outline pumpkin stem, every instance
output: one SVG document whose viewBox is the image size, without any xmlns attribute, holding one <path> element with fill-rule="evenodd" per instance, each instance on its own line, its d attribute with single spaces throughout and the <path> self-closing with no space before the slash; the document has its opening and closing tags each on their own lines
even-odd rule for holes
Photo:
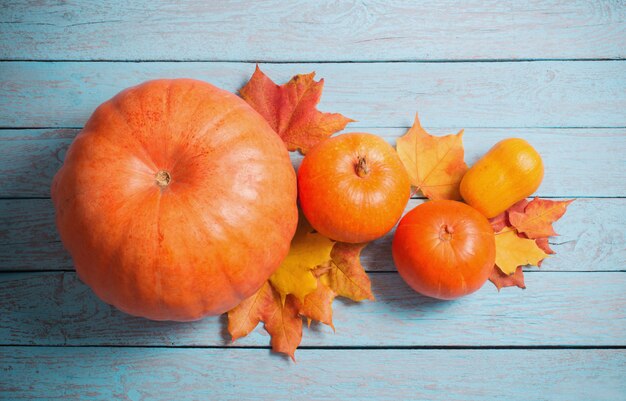
<svg viewBox="0 0 626 401">
<path fill-rule="evenodd" d="M 159 187 L 164 188 L 169 185 L 169 184 L 171 180 L 171 176 L 168 171 L 162 170 L 157 173 L 155 177 L 156 183 Z"/>
<path fill-rule="evenodd" d="M 369 174 L 369 168 L 367 164 L 366 160 L 364 156 L 360 156 L 356 165 L 355 168 L 357 175 L 362 178 Z"/>
<path fill-rule="evenodd" d="M 443 241 L 449 241 L 452 237 L 454 232 L 454 228 L 447 224 L 445 224 L 441 227 L 440 232 L 440 239 Z"/>
</svg>

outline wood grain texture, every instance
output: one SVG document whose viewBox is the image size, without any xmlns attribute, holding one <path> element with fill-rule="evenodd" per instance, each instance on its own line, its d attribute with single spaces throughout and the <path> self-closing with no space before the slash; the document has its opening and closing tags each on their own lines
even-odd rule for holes
<svg viewBox="0 0 626 401">
<path fill-rule="evenodd" d="M 626 238 L 626 199 L 595 199 L 579 199 L 570 205 L 565 216 L 555 224 L 556 231 L 562 236 L 552 238 L 549 242 L 558 255 L 548 258 L 542 265 L 542 271 L 608 271 L 623 270 L 626 263 L 626 250 L 623 245 Z M 54 223 L 54 210 L 49 199 L 0 200 L 0 271 L 43 270 L 72 269 L 72 261 L 60 242 Z M 363 251 L 362 258 L 365 268 L 369 271 L 395 271 L 391 257 L 392 232 L 372 243 Z M 419 204 L 422 200 L 412 199 L 407 206 L 406 212 Z"/>
<path fill-rule="evenodd" d="M 51 60 L 59 59 L 90 60 L 242 60 L 291 61 L 328 61 L 570 58 L 625 58 L 626 7 L 622 1 L 581 0 L 573 1 L 546 0 L 518 1 L 464 1 L 462 5 L 454 1 L 418 2 L 394 1 L 274 1 L 256 2 L 250 0 L 173 2 L 169 1 L 109 1 L 68 3 L 48 0 L 35 2 L 11 2 L 0 9 L 0 57 L 4 59 Z"/>
<path fill-rule="evenodd" d="M 521 137 L 526 139 L 541 153 L 547 173 L 537 195 L 555 197 L 626 196 L 626 142 L 626 129 L 504 129 L 470 128 L 465 130 L 464 141 L 466 160 L 470 165 L 476 161 L 498 141 L 511 136 Z M 0 197 L 49 197 L 50 184 L 54 175 L 61 165 L 67 149 L 78 130 L 72 129 L 62 130 L 29 129 L 25 130 L 0 130 L 0 175 L 4 177 L 0 182 Z M 391 144 L 395 144 L 395 139 L 406 132 L 406 128 L 362 128 L 357 130 L 370 132 L 383 137 Z M 442 128 L 431 130 L 437 134 L 457 132 L 460 128 Z M 297 167 L 302 158 L 298 153 L 291 152 L 292 160 Z"/>
<path fill-rule="evenodd" d="M 439 301 L 421 296 L 411 290 L 396 273 L 374 273 L 370 275 L 377 302 L 354 303 L 341 300 L 335 301 L 333 317 L 336 333 L 326 326 L 316 325 L 304 332 L 302 345 L 307 346 L 471 346 L 626 346 L 626 316 L 624 312 L 626 275 L 620 272 L 586 273 L 542 273 L 526 274 L 527 290 L 505 289 L 499 293 L 489 282 L 477 293 L 453 302 Z M 0 274 L 0 344 L 19 345 L 142 345 L 167 346 L 269 346 L 269 336 L 260 325 L 248 336 L 232 344 L 226 330 L 225 316 L 208 318 L 192 323 L 156 322 L 129 316 L 99 301 L 88 287 L 81 283 L 75 273 Z"/>
<path fill-rule="evenodd" d="M 626 127 L 626 60 L 595 62 L 586 61 L 566 62 L 430 63 L 262 64 L 265 72 L 277 82 L 286 82 L 293 74 L 317 71 L 318 77 L 326 79 L 320 110 L 338 112 L 358 121 L 349 127 L 406 127 L 412 124 L 415 112 L 419 110 L 424 126 L 432 127 Z M 155 78 L 191 77 L 205 80 L 230 91 L 237 91 L 249 78 L 254 70 L 254 63 L 188 63 L 166 62 L 143 63 L 35 62 L 0 62 L 0 127 L 81 127 L 97 106 L 124 88 Z"/>
<path fill-rule="evenodd" d="M 296 364 L 275 355 L 268 355 L 268 350 L 92 348 L 62 348 L 2 347 L 0 351 L 0 367 L 3 373 L 0 383 L 0 396 L 13 400 L 41 398 L 49 399 L 130 400 L 271 400 L 374 400 L 381 401 L 445 399 L 450 401 L 467 399 L 525 401 L 529 399 L 563 401 L 589 400 L 622 401 L 626 393 L 626 384 L 622 374 L 626 367 L 626 351 L 622 350 L 299 350 Z"/>
<path fill-rule="evenodd" d="M 622 0 L 451 1 L 419 2 L 365 0 L 265 2 L 244 0 L 171 2 L 162 0 L 79 2 L 35 0 L 3 2 L 0 8 L 0 180 L 0 399 L 229 399 L 393 400 L 406 399 L 557 400 L 626 400 L 626 293 L 626 227 L 626 90 L 626 3 Z M 350 131 L 372 131 L 393 143 L 419 110 L 424 126 L 442 134 L 465 128 L 466 159 L 471 164 L 497 140 L 510 136 L 527 137 L 544 157 L 547 174 L 539 195 L 555 197 L 592 197 L 575 201 L 555 229 L 563 235 L 550 241 L 558 254 L 526 275 L 527 290 L 505 289 L 499 294 L 489 282 L 476 294 L 452 303 L 422 298 L 409 289 L 394 270 L 390 250 L 391 234 L 367 247 L 363 256 L 378 302 L 334 302 L 337 333 L 320 324 L 306 330 L 297 365 L 269 351 L 269 337 L 262 327 L 231 345 L 222 316 L 191 323 L 152 322 L 124 314 L 98 300 L 73 272 L 54 271 L 71 269 L 73 263 L 58 241 L 50 199 L 1 199 L 48 196 L 50 182 L 77 130 L 83 125 L 95 107 L 124 88 L 148 79 L 183 76 L 203 79 L 234 92 L 251 76 L 256 61 L 280 62 L 261 66 L 276 82 L 285 82 L 291 75 L 315 70 L 327 82 L 320 110 L 339 112 L 359 121 L 350 125 Z M 397 347 L 476 347 L 480 349 L 393 349 Z M 622 347 L 618 349 L 531 349 L 551 347 Z M 413 199 L 407 210 L 423 201 Z M 488 349 L 494 346 L 527 349 Z"/>
</svg>

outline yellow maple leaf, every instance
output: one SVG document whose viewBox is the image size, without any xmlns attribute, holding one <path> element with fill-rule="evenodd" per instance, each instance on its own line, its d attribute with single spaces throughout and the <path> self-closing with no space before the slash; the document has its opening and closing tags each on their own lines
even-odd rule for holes
<svg viewBox="0 0 626 401">
<path fill-rule="evenodd" d="M 318 266 L 328 262 L 331 258 L 331 251 L 335 242 L 315 232 L 301 213 L 300 215 L 298 226 L 290 247 L 288 255 L 274 274 L 269 279 L 272 285 L 279 293 L 284 304 L 287 295 L 292 294 L 302 303 L 307 295 L 317 289 L 317 279 L 311 270 Z"/>
<path fill-rule="evenodd" d="M 460 200 L 459 184 L 468 167 L 464 161 L 464 150 L 462 142 L 463 130 L 459 131 L 456 135 L 448 135 L 439 137 L 428 134 L 422 127 L 417 114 L 413 125 L 404 136 L 398 138 L 396 148 L 397 152 L 409 175 L 412 185 L 422 192 L 429 199 L 441 199 Z"/>
<path fill-rule="evenodd" d="M 312 269 L 308 269 L 303 276 L 307 281 L 311 275 L 317 283 L 316 287 L 304 297 L 304 301 L 298 300 L 292 293 L 283 297 L 269 280 L 256 293 L 228 312 L 228 330 L 234 341 L 249 334 L 261 322 L 265 323 L 265 328 L 271 337 L 271 344 L 274 351 L 284 353 L 294 358 L 295 351 L 302 339 L 302 317 L 306 317 L 308 324 L 315 320 L 328 325 L 335 330 L 332 319 L 332 303 L 336 296 L 343 296 L 358 301 L 365 299 L 374 300 L 369 279 L 360 262 L 360 253 L 366 244 L 347 244 L 338 242 L 331 245 L 332 249 L 327 260 Z M 314 234 L 307 222 L 302 219 L 298 234 L 306 237 L 305 234 Z"/>
<path fill-rule="evenodd" d="M 549 256 L 539 248 L 535 240 L 518 237 L 516 230 L 505 228 L 495 235 L 496 253 L 496 265 L 506 274 L 511 275 L 515 273 L 518 266 L 531 265 L 538 265 L 540 261 Z"/>
</svg>

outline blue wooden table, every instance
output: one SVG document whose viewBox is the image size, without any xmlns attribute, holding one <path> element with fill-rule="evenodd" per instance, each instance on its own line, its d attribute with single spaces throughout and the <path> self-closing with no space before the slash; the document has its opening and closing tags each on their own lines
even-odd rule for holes
<svg viewBox="0 0 626 401">
<path fill-rule="evenodd" d="M 626 3 L 622 1 L 437 1 L 433 2 L 315 1 L 86 1 L 41 1 L 2 1 L 0 13 L 0 399 L 15 399 L 310 400 L 498 399 L 517 400 L 625 400 L 626 394 Z M 125 315 L 100 301 L 78 279 L 56 233 L 48 187 L 71 141 L 96 106 L 123 88 L 158 77 L 194 77 L 235 92 L 252 73 L 256 62 L 275 80 L 283 83 L 293 74 L 314 71 L 327 81 L 320 110 L 338 112 L 357 120 L 349 129 L 372 132 L 395 142 L 419 111 L 424 126 L 437 134 L 465 129 L 466 160 L 471 164 L 500 138 L 523 136 L 543 154 L 547 173 L 538 195 L 550 198 L 578 198 L 555 228 L 561 235 L 550 242 L 557 254 L 526 274 L 527 291 L 508 288 L 499 293 L 490 283 L 474 295 L 452 302 L 439 302 L 418 296 L 401 281 L 390 258 L 390 235 L 369 246 L 363 257 L 378 302 L 351 303 L 335 300 L 335 333 L 325 325 L 306 329 L 296 362 L 269 352 L 269 338 L 261 327 L 235 344 L 229 343 L 223 316 L 186 324 L 153 322 Z M 409 208 L 423 202 L 412 198 Z"/>
</svg>

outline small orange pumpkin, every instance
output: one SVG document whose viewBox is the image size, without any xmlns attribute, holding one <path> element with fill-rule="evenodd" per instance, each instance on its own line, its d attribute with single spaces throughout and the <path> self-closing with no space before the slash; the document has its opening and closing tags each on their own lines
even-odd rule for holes
<svg viewBox="0 0 626 401">
<path fill-rule="evenodd" d="M 426 202 L 416 207 L 404 216 L 397 227 L 392 244 L 392 251 L 395 264 L 402 278 L 416 291 L 426 296 L 448 300 L 467 295 L 476 291 L 485 283 L 494 267 L 495 259 L 495 238 L 493 230 L 487 219 L 472 207 L 460 202 L 448 200 L 435 200 Z"/>
<path fill-rule="evenodd" d="M 286 256 L 297 224 L 296 177 L 284 144 L 263 118 L 237 96 L 201 81 L 178 79 L 151 81 L 126 90 L 98 107 L 68 150 L 64 163 L 52 182 L 52 197 L 56 211 L 56 221 L 63 243 L 72 256 L 78 275 L 103 300 L 130 314 L 157 320 L 189 321 L 226 312 L 259 289 Z"/>
<path fill-rule="evenodd" d="M 517 202 L 533 194 L 539 187 L 543 178 L 544 172 L 543 162 L 538 152 L 525 140 L 518 138 L 509 138 L 499 142 L 494 146 L 477 162 L 465 174 L 460 185 L 460 192 L 465 202 L 472 206 L 488 218 L 492 218 L 503 212 Z"/>
<path fill-rule="evenodd" d="M 365 133 L 350 133 L 340 135 L 322 142 L 308 152 L 298 171 L 298 187 L 300 204 L 303 212 L 313 228 L 325 236 L 341 242 L 358 243 L 371 241 L 384 235 L 394 226 L 401 216 L 410 196 L 410 180 L 395 150 L 379 136 Z"/>
</svg>

